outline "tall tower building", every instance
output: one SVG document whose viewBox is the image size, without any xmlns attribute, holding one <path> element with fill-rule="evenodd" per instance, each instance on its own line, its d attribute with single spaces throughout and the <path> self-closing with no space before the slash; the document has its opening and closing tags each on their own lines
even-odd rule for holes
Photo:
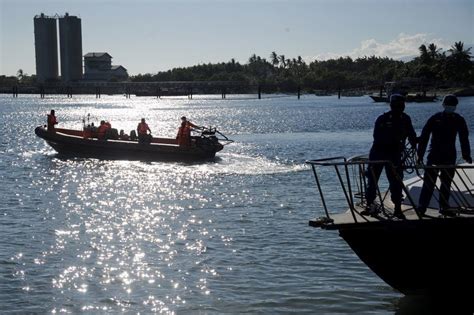
<svg viewBox="0 0 474 315">
<path fill-rule="evenodd" d="M 58 80 L 58 57 L 57 34 L 56 18 L 52 17 L 48 17 L 42 13 L 34 17 L 35 52 L 36 64 L 36 73 L 38 82 L 44 82 L 48 80 Z"/>
<path fill-rule="evenodd" d="M 61 75 L 62 81 L 68 82 L 71 81 L 76 81 L 82 79 L 83 74 L 82 57 L 82 40 L 81 19 L 75 16 L 70 16 L 67 12 L 64 16 L 59 18 L 60 55 L 61 59 Z"/>
</svg>

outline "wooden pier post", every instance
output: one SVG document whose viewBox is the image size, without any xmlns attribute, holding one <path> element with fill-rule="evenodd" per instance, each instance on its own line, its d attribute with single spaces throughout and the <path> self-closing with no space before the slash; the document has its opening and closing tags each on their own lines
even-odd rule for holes
<svg viewBox="0 0 474 315">
<path fill-rule="evenodd" d="M 190 89 L 188 91 L 188 99 L 192 100 L 193 98 L 193 89 L 191 86 Z"/>
</svg>

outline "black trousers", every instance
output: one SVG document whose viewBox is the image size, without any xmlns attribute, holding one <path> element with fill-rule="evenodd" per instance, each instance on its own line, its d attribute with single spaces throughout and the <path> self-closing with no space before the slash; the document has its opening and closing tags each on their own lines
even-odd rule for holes
<svg viewBox="0 0 474 315">
<path fill-rule="evenodd" d="M 367 204 L 372 204 L 375 200 L 377 192 L 378 182 L 383 169 L 385 168 L 385 172 L 389 183 L 389 189 L 391 193 L 391 199 L 396 207 L 400 206 L 402 201 L 402 189 L 403 171 L 401 167 L 401 153 L 397 152 L 382 152 L 374 150 L 371 150 L 369 157 L 369 161 L 386 160 L 391 162 L 391 164 L 387 163 L 375 164 L 369 164 L 367 172 L 367 185 L 366 196 Z"/>
<path fill-rule="evenodd" d="M 430 168 L 425 169 L 423 186 L 421 192 L 419 200 L 419 208 L 426 209 L 429 205 L 436 183 L 438 177 L 439 175 L 441 181 L 439 202 L 440 210 L 443 210 L 449 208 L 450 189 L 452 181 L 455 171 L 455 169 L 448 169 Z"/>
</svg>

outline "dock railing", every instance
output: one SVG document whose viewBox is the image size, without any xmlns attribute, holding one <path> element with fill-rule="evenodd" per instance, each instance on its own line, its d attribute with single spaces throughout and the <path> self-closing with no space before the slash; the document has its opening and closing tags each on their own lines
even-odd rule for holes
<svg viewBox="0 0 474 315">
<path fill-rule="evenodd" d="M 345 199 L 344 210 L 349 210 L 354 223 L 369 222 L 370 216 L 360 214 L 367 206 L 366 198 L 367 184 L 367 179 L 373 169 L 368 166 L 379 164 L 385 165 L 386 172 L 393 172 L 394 177 L 402 188 L 403 196 L 404 211 L 415 210 L 418 205 L 419 194 L 424 178 L 434 184 L 434 192 L 432 198 L 432 202 L 439 206 L 440 200 L 443 196 L 440 181 L 435 181 L 429 174 L 439 174 L 438 178 L 443 175 L 453 179 L 449 191 L 449 210 L 456 214 L 474 215 L 474 197 L 473 193 L 474 181 L 474 165 L 447 165 L 427 166 L 423 165 L 403 166 L 403 171 L 416 176 L 405 181 L 399 176 L 393 163 L 387 160 L 369 161 L 367 156 L 359 156 L 348 159 L 341 156 L 312 160 L 305 162 L 310 165 L 315 179 L 321 206 L 324 210 L 325 216 L 318 219 L 323 224 L 332 223 L 331 213 L 335 214 L 340 212 L 335 212 L 328 203 L 326 196 L 330 195 L 333 199 L 338 201 L 336 208 L 341 208 L 340 200 Z M 377 218 L 384 220 L 394 220 L 393 209 L 386 200 L 389 193 L 388 189 L 382 189 L 377 183 L 376 188 L 376 205 L 378 212 Z M 422 214 L 414 211 L 419 219 L 425 218 Z M 418 182 L 418 189 L 412 189 L 414 182 Z M 333 184 L 335 175 L 337 179 L 338 185 Z M 386 183 L 381 177 L 381 182 Z"/>
</svg>

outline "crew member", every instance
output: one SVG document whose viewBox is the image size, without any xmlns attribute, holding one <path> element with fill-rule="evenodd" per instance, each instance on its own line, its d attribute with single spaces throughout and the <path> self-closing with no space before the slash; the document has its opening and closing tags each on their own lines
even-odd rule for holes
<svg viewBox="0 0 474 315">
<path fill-rule="evenodd" d="M 376 196 L 377 184 L 384 166 L 387 178 L 389 182 L 389 187 L 391 194 L 391 199 L 394 205 L 394 216 L 400 219 L 404 219 L 405 217 L 401 210 L 402 194 L 402 186 L 403 172 L 401 160 L 407 137 L 413 147 L 416 147 L 416 135 L 410 117 L 404 113 L 405 105 L 405 98 L 399 94 L 392 94 L 390 98 L 390 111 L 381 115 L 376 119 L 373 135 L 374 141 L 369 156 L 369 161 L 379 161 L 383 160 L 391 162 L 386 164 L 374 163 L 369 163 L 367 174 L 367 187 L 366 194 L 367 208 L 360 214 L 367 215 L 372 215 L 377 214 L 378 210 L 374 203 Z"/>
<path fill-rule="evenodd" d="M 151 141 L 151 130 L 148 125 L 145 121 L 145 118 L 142 118 L 140 123 L 138 124 L 137 129 L 139 143 L 150 143 Z M 147 133 L 149 132 L 150 134 Z"/>
<path fill-rule="evenodd" d="M 47 130 L 51 132 L 55 132 L 55 125 L 58 124 L 57 119 L 55 115 L 55 111 L 51 109 L 50 114 L 47 115 Z"/>
<path fill-rule="evenodd" d="M 130 140 L 130 139 L 129 135 L 125 134 L 123 129 L 121 129 L 119 135 L 119 139 L 122 140 L 128 140 L 126 141 Z"/>
<path fill-rule="evenodd" d="M 181 125 L 179 128 L 178 133 L 176 138 L 177 138 L 178 145 L 183 146 L 189 146 L 191 143 L 191 132 L 192 128 L 201 129 L 203 128 L 201 127 L 196 125 L 187 120 L 188 119 L 184 116 L 182 117 L 181 118 Z"/>
<path fill-rule="evenodd" d="M 442 103 L 444 110 L 435 114 L 429 118 L 422 131 L 420 138 L 418 150 L 418 162 L 422 164 L 427 145 L 431 134 L 431 140 L 429 153 L 427 157 L 427 164 L 428 168 L 425 169 L 423 185 L 419 200 L 419 204 L 417 210 L 418 214 L 423 215 L 430 202 L 438 175 L 441 181 L 439 202 L 441 215 L 454 216 L 453 212 L 448 211 L 449 205 L 449 198 L 451 182 L 455 172 L 455 168 L 432 168 L 433 165 L 445 165 L 450 166 L 455 165 L 457 156 L 456 151 L 456 136 L 459 134 L 462 156 L 466 162 L 472 163 L 470 145 L 468 137 L 469 133 L 465 119 L 460 115 L 454 112 L 458 103 L 458 98 L 454 95 L 446 95 Z"/>
<path fill-rule="evenodd" d="M 97 138 L 101 140 L 104 140 L 106 137 L 107 130 L 109 129 L 108 126 L 104 120 L 103 119 L 100 123 L 100 125 L 97 129 Z"/>
</svg>

